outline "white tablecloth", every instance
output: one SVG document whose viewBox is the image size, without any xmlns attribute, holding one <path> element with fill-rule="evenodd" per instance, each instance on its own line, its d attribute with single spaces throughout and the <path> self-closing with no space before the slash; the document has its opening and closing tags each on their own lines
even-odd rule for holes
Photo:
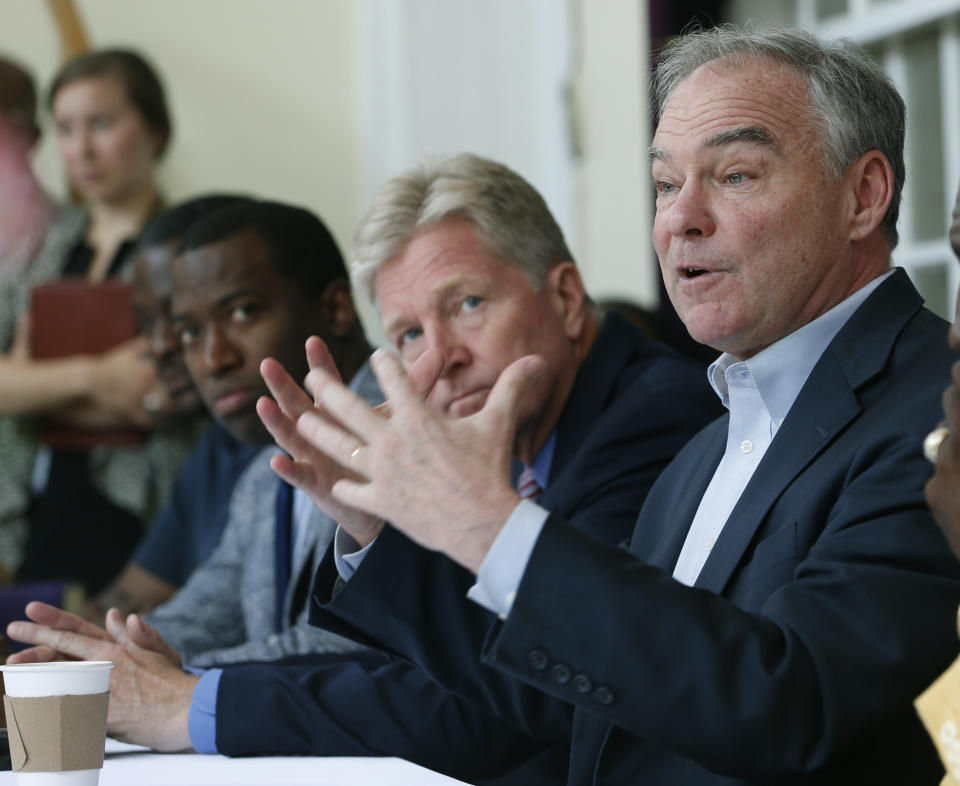
<svg viewBox="0 0 960 786">
<path fill-rule="evenodd" d="M 274 786 L 452 786 L 463 783 L 397 758 L 352 758 L 282 757 L 229 758 L 217 755 L 183 754 L 158 754 L 141 747 L 108 740 L 106 748 L 107 752 L 99 783 L 103 786 L 260 786 L 267 784 Z M 0 772 L 0 786 L 16 783 L 15 772 Z"/>
</svg>

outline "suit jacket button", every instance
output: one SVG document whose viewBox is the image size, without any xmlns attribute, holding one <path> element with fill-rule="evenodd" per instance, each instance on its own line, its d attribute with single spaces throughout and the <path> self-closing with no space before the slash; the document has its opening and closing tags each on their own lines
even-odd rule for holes
<svg viewBox="0 0 960 786">
<path fill-rule="evenodd" d="M 534 669 L 538 671 L 543 671 L 549 666 L 549 658 L 546 652 L 541 649 L 534 649 L 529 652 L 528 657 L 529 662 Z"/>
<path fill-rule="evenodd" d="M 571 669 L 564 664 L 557 664 L 552 667 L 551 673 L 552 679 L 558 684 L 564 685 L 571 681 L 572 675 Z"/>
<path fill-rule="evenodd" d="M 578 674 L 573 679 L 573 686 L 578 693 L 585 694 L 590 692 L 593 688 L 592 680 L 585 674 Z"/>
<path fill-rule="evenodd" d="M 611 690 L 604 686 L 598 686 L 593 693 L 594 699 L 601 704 L 606 705 L 610 705 L 615 701 L 615 697 Z"/>
</svg>

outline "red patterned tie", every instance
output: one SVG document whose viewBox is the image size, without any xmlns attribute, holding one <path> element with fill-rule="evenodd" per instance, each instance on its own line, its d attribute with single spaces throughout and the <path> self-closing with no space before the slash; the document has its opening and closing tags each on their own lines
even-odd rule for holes
<svg viewBox="0 0 960 786">
<path fill-rule="evenodd" d="M 531 468 L 528 466 L 523 469 L 518 479 L 517 486 L 517 491 L 522 498 L 536 501 L 541 491 Z"/>
</svg>

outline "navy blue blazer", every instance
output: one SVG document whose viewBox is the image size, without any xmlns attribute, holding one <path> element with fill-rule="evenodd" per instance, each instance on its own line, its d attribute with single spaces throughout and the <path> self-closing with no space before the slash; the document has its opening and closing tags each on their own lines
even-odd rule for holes
<svg viewBox="0 0 960 786">
<path fill-rule="evenodd" d="M 370 643 L 385 641 L 386 649 L 414 661 L 421 644 L 419 637 L 380 635 L 379 624 L 392 633 L 405 629 L 400 620 L 410 615 L 430 629 L 426 639 L 451 645 L 452 668 L 422 670 L 400 661 L 353 667 L 344 659 L 319 658 L 316 667 L 257 665 L 227 668 L 221 679 L 217 710 L 217 744 L 221 751 L 234 754 L 279 752 L 333 755 L 397 755 L 458 777 L 474 779 L 502 772 L 533 753 L 561 745 L 561 774 L 565 771 L 573 708 L 480 664 L 482 635 L 492 622 L 492 615 L 464 598 L 473 576 L 440 554 L 423 550 L 389 526 L 332 604 L 344 616 L 376 621 L 369 636 L 327 609 L 337 574 L 329 553 L 317 572 L 311 621 Z M 637 513 L 656 477 L 689 438 L 718 413 L 719 404 L 706 382 L 704 368 L 653 342 L 617 314 L 610 314 L 582 366 L 558 424 L 551 476 L 540 503 L 575 521 L 584 520 L 595 537 L 614 544 L 628 537 Z M 516 783 L 534 783 L 543 773 L 517 776 Z M 493 713 L 502 700 L 515 711 Z M 251 733 L 250 718 L 263 719 Z"/>
<path fill-rule="evenodd" d="M 726 417 L 704 431 L 681 452 L 648 495 L 627 553 L 585 538 L 578 527 L 552 516 L 536 545 L 508 620 L 490 633 L 484 662 L 577 706 L 569 784 L 741 784 L 918 784 L 939 782 L 943 770 L 914 713 L 911 700 L 956 657 L 956 611 L 960 598 L 960 570 L 926 508 L 922 488 L 932 469 L 921 455 L 922 438 L 940 418 L 939 399 L 955 357 L 945 343 L 947 324 L 927 311 L 902 270 L 873 291 L 821 357 L 718 539 L 693 589 L 672 580 L 671 573 L 700 500 L 723 452 L 727 428 Z"/>
</svg>

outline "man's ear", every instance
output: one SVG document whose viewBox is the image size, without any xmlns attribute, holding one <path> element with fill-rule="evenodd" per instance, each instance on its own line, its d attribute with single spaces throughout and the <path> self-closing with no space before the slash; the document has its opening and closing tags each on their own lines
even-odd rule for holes
<svg viewBox="0 0 960 786">
<path fill-rule="evenodd" d="M 356 321 L 356 314 L 349 284 L 343 279 L 338 279 L 331 282 L 324 288 L 317 301 L 320 315 L 331 336 L 341 337 L 347 334 Z"/>
<path fill-rule="evenodd" d="M 850 216 L 850 239 L 854 241 L 862 240 L 870 235 L 882 222 L 889 208 L 894 192 L 894 174 L 888 159 L 879 150 L 871 150 L 864 154 L 849 167 L 846 178 L 849 184 L 852 210 Z"/>
<path fill-rule="evenodd" d="M 551 303 L 563 322 L 567 337 L 572 340 L 578 340 L 583 333 L 587 310 L 587 298 L 583 282 L 578 270 L 572 262 L 563 262 L 551 268 L 548 272 L 544 286 Z"/>
</svg>

